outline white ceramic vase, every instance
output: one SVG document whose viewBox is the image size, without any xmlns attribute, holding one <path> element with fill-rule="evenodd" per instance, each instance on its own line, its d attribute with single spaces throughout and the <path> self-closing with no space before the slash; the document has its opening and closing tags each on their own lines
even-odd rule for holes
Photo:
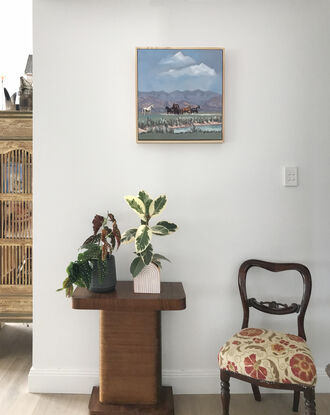
<svg viewBox="0 0 330 415">
<path fill-rule="evenodd" d="M 151 263 L 145 266 L 137 276 L 133 279 L 134 287 L 134 293 L 160 293 L 160 270 L 155 264 Z"/>
</svg>

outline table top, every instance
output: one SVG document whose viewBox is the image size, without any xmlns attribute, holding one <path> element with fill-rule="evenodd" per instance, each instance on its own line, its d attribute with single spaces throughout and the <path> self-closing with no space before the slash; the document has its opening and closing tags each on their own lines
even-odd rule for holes
<svg viewBox="0 0 330 415">
<path fill-rule="evenodd" d="M 116 311 L 150 311 L 173 310 L 181 310 L 186 308 L 186 298 L 183 286 L 181 282 L 161 282 L 161 294 L 133 293 L 133 281 L 118 281 L 114 291 L 107 293 L 95 293 L 90 291 L 85 288 L 77 287 L 74 292 L 72 298 L 72 309 L 79 309 L 109 310 Z"/>
</svg>

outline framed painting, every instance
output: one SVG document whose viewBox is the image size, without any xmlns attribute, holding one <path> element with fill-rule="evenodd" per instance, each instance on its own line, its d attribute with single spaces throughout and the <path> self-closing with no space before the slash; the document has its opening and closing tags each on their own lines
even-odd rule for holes
<svg viewBox="0 0 330 415">
<path fill-rule="evenodd" d="M 223 119 L 224 105 L 224 48 L 136 48 L 136 129 L 137 143 L 222 143 L 224 131 Z"/>
</svg>

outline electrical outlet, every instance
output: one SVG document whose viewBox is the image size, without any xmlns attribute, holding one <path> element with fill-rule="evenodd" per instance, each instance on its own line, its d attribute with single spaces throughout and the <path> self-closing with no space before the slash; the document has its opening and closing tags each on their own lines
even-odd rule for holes
<svg viewBox="0 0 330 415">
<path fill-rule="evenodd" d="M 283 169 L 283 186 L 291 187 L 295 187 L 298 186 L 298 167 L 294 166 L 284 166 Z"/>
</svg>

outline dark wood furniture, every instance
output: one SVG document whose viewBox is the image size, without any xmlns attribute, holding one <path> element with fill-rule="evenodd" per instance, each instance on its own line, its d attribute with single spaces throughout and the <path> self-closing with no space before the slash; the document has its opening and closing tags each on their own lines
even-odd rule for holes
<svg viewBox="0 0 330 415">
<path fill-rule="evenodd" d="M 161 370 L 161 319 L 160 312 L 164 310 L 182 310 L 186 307 L 185 293 L 181 283 L 162 282 L 160 294 L 134 294 L 132 281 L 118 281 L 115 291 L 103 294 L 93 293 L 83 288 L 77 288 L 73 294 L 72 305 L 74 309 L 95 309 L 100 310 L 100 386 L 93 389 L 89 405 L 90 415 L 152 415 L 174 415 L 172 387 L 162 387 Z"/>
<path fill-rule="evenodd" d="M 310 299 L 312 284 L 310 272 L 304 265 L 293 263 L 275 263 L 251 259 L 244 262 L 240 267 L 238 277 L 238 281 L 243 310 L 243 320 L 242 329 L 247 328 L 249 323 L 249 308 L 252 307 L 260 311 L 271 314 L 282 315 L 294 313 L 298 313 L 297 324 L 298 322 L 298 336 L 306 340 L 304 325 L 304 319 L 306 310 Z M 291 270 L 296 270 L 301 274 L 303 281 L 303 294 L 300 306 L 294 303 L 290 305 L 278 303 L 274 301 L 266 302 L 258 302 L 256 299 L 247 297 L 246 283 L 247 272 L 252 267 L 259 267 L 273 272 L 277 272 Z M 221 395 L 223 411 L 223 415 L 229 415 L 230 389 L 229 385 L 230 377 L 233 377 L 248 382 L 252 385 L 253 394 L 256 401 L 261 401 L 261 396 L 259 386 L 269 388 L 281 389 L 294 391 L 293 411 L 298 412 L 300 392 L 304 393 L 306 415 L 316 415 L 315 400 L 315 389 L 312 387 L 294 384 L 268 382 L 252 378 L 252 377 L 222 369 L 220 370 L 221 386 Z"/>
</svg>

